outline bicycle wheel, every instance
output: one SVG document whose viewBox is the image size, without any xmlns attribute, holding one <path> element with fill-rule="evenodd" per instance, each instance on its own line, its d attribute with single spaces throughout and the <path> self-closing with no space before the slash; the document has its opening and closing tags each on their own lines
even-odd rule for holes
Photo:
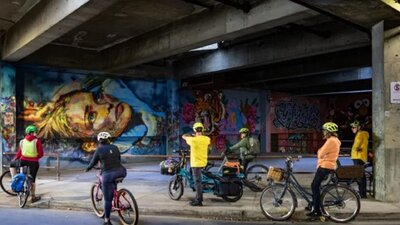
<svg viewBox="0 0 400 225">
<path fill-rule="evenodd" d="M 249 185 L 245 183 L 247 187 L 254 191 L 262 191 L 268 184 L 267 177 L 268 169 L 266 166 L 259 164 L 255 164 L 248 168 L 246 172 L 246 181 L 251 183 L 254 185 Z M 251 186 L 255 187 L 257 188 L 252 188 Z"/>
<path fill-rule="evenodd" d="M 18 200 L 18 204 L 20 208 L 22 208 L 26 205 L 27 201 L 28 198 L 30 194 L 30 190 L 31 186 L 28 180 L 28 179 L 24 182 L 24 186 L 22 191 L 17 193 Z"/>
<path fill-rule="evenodd" d="M 17 193 L 13 192 L 11 188 L 11 183 L 12 179 L 10 171 L 8 170 L 3 173 L 0 178 L 0 186 L 3 191 L 9 195 L 13 196 L 17 196 Z"/>
<path fill-rule="evenodd" d="M 358 195 L 351 187 L 344 185 L 332 185 L 327 187 L 322 190 L 321 197 L 321 204 L 322 212 L 328 216 L 332 220 L 336 222 L 347 222 L 355 218 L 358 214 L 360 210 L 360 199 Z"/>
<path fill-rule="evenodd" d="M 102 190 L 99 184 L 94 184 L 91 188 L 91 198 L 93 209 L 96 215 L 101 218 L 103 217 L 105 213 L 104 208 L 104 204 L 103 200 L 104 198 Z"/>
<path fill-rule="evenodd" d="M 139 212 L 137 203 L 134 197 L 130 191 L 126 189 L 121 189 L 118 191 L 117 200 L 118 205 L 117 207 L 119 208 L 118 212 L 120 219 L 121 222 L 125 225 L 135 225 L 138 223 L 139 217 Z"/>
<path fill-rule="evenodd" d="M 293 192 L 289 189 L 285 190 L 285 186 L 282 184 L 274 184 L 265 188 L 262 193 L 260 199 L 260 206 L 263 213 L 267 218 L 274 220 L 281 221 L 289 219 L 291 217 L 295 210 L 296 205 L 295 204 L 296 198 Z"/>
<path fill-rule="evenodd" d="M 179 200 L 183 194 L 184 190 L 184 188 L 181 176 L 177 175 L 173 177 L 172 178 L 169 183 L 168 189 L 168 193 L 171 199 L 174 200 Z"/>
</svg>

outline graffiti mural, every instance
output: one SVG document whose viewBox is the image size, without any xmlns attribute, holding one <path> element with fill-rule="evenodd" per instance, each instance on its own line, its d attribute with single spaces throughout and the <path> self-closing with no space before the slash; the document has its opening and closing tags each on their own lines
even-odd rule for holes
<svg viewBox="0 0 400 225">
<path fill-rule="evenodd" d="M 203 123 L 206 131 L 205 134 L 211 138 L 213 152 L 218 153 L 224 151 L 228 145 L 229 146 L 238 141 L 238 131 L 243 127 L 249 128 L 254 135 L 260 132 L 260 114 L 259 110 L 260 106 L 260 98 L 258 92 L 247 92 L 223 90 L 223 91 L 214 90 L 212 91 L 201 91 L 187 92 L 182 94 L 181 103 L 182 110 L 181 119 L 182 125 L 181 129 L 183 133 L 189 133 L 193 131 L 191 127 L 194 122 L 199 121 Z M 186 146 L 181 142 L 184 148 Z"/>
<path fill-rule="evenodd" d="M 274 113 L 275 111 L 275 117 L 273 121 L 273 125 L 277 128 L 282 127 L 288 130 L 305 129 L 311 129 L 320 130 L 320 111 L 318 106 L 311 104 L 297 101 L 293 99 L 288 100 L 283 100 L 276 103 Z"/>
<path fill-rule="evenodd" d="M 59 151 L 64 157 L 86 162 L 88 158 L 96 148 L 96 135 L 102 131 L 108 131 L 113 137 L 113 143 L 119 147 L 122 153 L 131 154 L 165 154 L 167 138 L 164 129 L 169 106 L 168 87 L 166 80 L 153 81 L 109 78 L 103 76 L 53 72 L 46 72 L 39 70 L 20 71 L 20 76 L 24 77 L 23 82 L 18 85 L 24 88 L 24 99 L 21 110 L 18 114 L 18 119 L 23 121 L 24 126 L 33 123 L 39 128 L 38 135 L 45 142 L 45 151 Z"/>
<path fill-rule="evenodd" d="M 12 67 L 4 64 L 0 64 L 0 111 L 0 122 L 1 136 L 0 136 L 2 147 L 3 152 L 7 153 L 16 152 L 16 140 L 15 117 L 16 106 L 15 89 L 15 69 Z"/>
</svg>

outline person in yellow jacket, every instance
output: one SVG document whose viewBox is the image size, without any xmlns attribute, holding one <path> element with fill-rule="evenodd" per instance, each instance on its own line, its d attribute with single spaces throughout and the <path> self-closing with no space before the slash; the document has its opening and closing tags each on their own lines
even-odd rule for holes
<svg viewBox="0 0 400 225">
<path fill-rule="evenodd" d="M 352 131 L 355 135 L 355 137 L 351 152 L 351 158 L 353 161 L 354 165 L 363 165 L 367 162 L 368 158 L 368 144 L 369 134 L 368 132 L 361 129 L 361 127 L 360 122 L 357 120 L 350 124 Z M 360 195 L 362 198 L 366 198 L 366 180 L 365 173 L 358 183 Z"/>
<path fill-rule="evenodd" d="M 210 144 L 210 138 L 203 135 L 203 131 L 204 127 L 202 123 L 197 122 L 193 124 L 193 129 L 195 133 L 194 135 L 184 134 L 182 137 L 187 143 L 190 147 L 190 162 L 193 175 L 195 190 L 196 188 L 196 195 L 195 199 L 189 203 L 193 206 L 202 206 L 203 196 L 203 190 L 201 178 L 201 170 L 207 165 L 208 159 L 208 147 Z"/>
<path fill-rule="evenodd" d="M 322 147 L 318 150 L 317 155 L 317 171 L 312 182 L 311 186 L 312 190 L 313 206 L 311 212 L 307 213 L 306 215 L 312 218 L 317 218 L 322 215 L 321 211 L 320 202 L 320 188 L 321 184 L 324 179 L 328 174 L 336 169 L 337 165 L 336 163 L 338 158 L 341 144 L 341 142 L 338 138 L 338 125 L 332 122 L 328 122 L 323 125 L 323 138 L 326 140 Z"/>
</svg>

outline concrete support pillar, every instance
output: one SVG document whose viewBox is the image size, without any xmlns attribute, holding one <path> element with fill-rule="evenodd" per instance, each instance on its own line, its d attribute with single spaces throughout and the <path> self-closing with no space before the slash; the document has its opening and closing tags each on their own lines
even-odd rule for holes
<svg viewBox="0 0 400 225">
<path fill-rule="evenodd" d="M 398 185 L 400 181 L 400 138 L 399 134 L 400 130 L 400 103 L 391 103 L 391 82 L 400 82 L 400 27 L 384 31 L 384 22 L 380 22 L 372 28 L 372 52 L 373 80 L 373 92 L 372 97 L 373 107 L 373 149 L 375 153 L 375 193 L 378 200 L 394 202 L 400 202 L 400 194 L 398 191 Z"/>
<path fill-rule="evenodd" d="M 16 122 L 16 113 L 15 90 L 15 68 L 11 66 L 0 61 L 0 132 L 1 130 L 0 137 L 0 173 L 2 173 L 3 167 L 2 168 L 3 163 L 8 163 L 6 157 L 4 157 L 3 153 L 14 152 L 16 151 Z"/>
</svg>

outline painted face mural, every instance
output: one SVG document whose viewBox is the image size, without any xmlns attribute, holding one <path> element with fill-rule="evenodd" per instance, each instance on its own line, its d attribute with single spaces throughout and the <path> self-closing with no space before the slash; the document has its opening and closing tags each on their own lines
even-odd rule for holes
<svg viewBox="0 0 400 225">
<path fill-rule="evenodd" d="M 83 151 L 89 152 L 94 151 L 97 145 L 96 138 L 97 134 L 103 131 L 109 132 L 112 136 L 115 143 L 123 153 L 129 151 L 133 154 L 159 154 L 161 146 L 160 141 L 157 137 L 162 135 L 162 129 L 158 129 L 165 117 L 165 113 L 152 110 L 148 104 L 136 96 L 132 91 L 131 87 L 121 80 L 105 79 L 100 79 L 95 81 L 76 81 L 66 84 L 60 85 L 53 95 L 52 100 L 44 103 L 26 100 L 24 110 L 19 117 L 27 121 L 33 122 L 39 128 L 38 136 L 45 140 L 52 139 L 80 140 L 84 143 L 80 144 Z M 136 152 L 139 148 L 141 152 Z"/>
</svg>

